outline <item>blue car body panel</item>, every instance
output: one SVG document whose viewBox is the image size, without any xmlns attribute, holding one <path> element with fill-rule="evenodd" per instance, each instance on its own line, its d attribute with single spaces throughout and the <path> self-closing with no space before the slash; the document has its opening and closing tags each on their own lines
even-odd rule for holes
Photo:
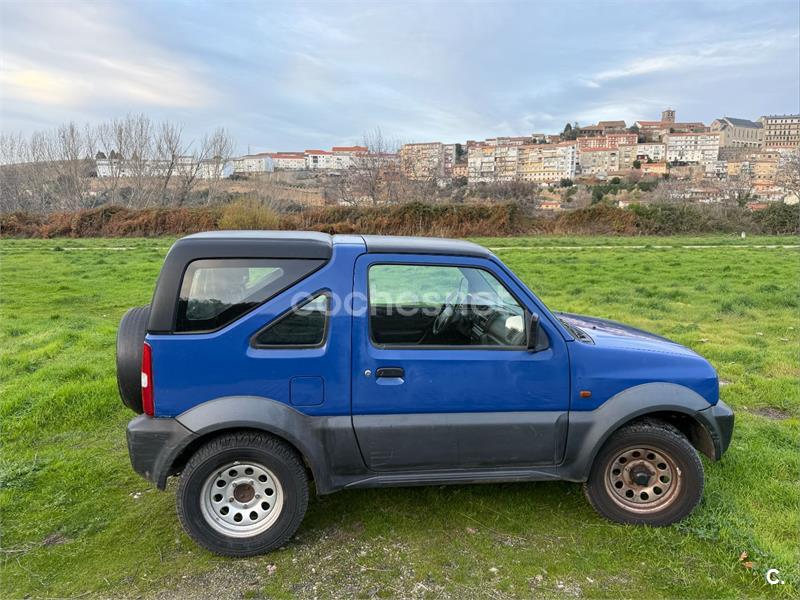
<svg viewBox="0 0 800 600">
<path fill-rule="evenodd" d="M 354 315 L 367 314 L 368 270 L 372 265 L 391 264 L 475 267 L 492 271 L 523 304 L 527 311 L 540 313 L 540 323 L 549 338 L 549 347 L 536 353 L 521 349 L 395 347 L 383 348 L 371 342 L 368 318 L 355 318 L 353 324 L 352 412 L 354 428 L 367 465 L 377 471 L 404 469 L 553 464 L 563 451 L 570 394 L 570 378 L 567 345 L 552 316 L 490 260 L 483 258 L 374 253 L 362 255 L 355 263 Z M 372 376 L 382 367 L 403 368 L 404 376 L 386 381 Z M 482 442 L 477 448 L 472 441 L 477 438 Z"/>
<path fill-rule="evenodd" d="M 154 369 L 153 380 L 157 417 L 175 417 L 201 403 L 227 396 L 258 396 L 291 405 L 291 378 L 320 377 L 324 391 L 324 401 L 312 404 L 294 402 L 296 409 L 308 415 L 350 415 L 350 347 L 351 317 L 348 311 L 335 309 L 330 317 L 326 342 L 319 348 L 252 348 L 250 341 L 252 336 L 266 325 L 292 308 L 304 297 L 328 289 L 337 298 L 348 298 L 352 288 L 352 266 L 356 256 L 364 252 L 363 243 L 337 243 L 330 261 L 322 268 L 231 324 L 213 333 L 149 335 L 145 338 L 152 348 Z"/>
</svg>

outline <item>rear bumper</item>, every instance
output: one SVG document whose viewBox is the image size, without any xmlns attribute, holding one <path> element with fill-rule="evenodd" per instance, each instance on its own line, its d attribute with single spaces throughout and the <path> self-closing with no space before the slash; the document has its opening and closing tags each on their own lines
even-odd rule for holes
<svg viewBox="0 0 800 600">
<path fill-rule="evenodd" d="M 168 418 L 154 418 L 144 415 L 140 415 L 129 422 L 127 429 L 127 442 L 131 463 L 135 471 L 162 490 L 166 487 L 166 482 L 175 459 L 191 441 L 196 436 L 174 419 Z"/>
<path fill-rule="evenodd" d="M 714 455 L 715 460 L 719 460 L 730 444 L 733 433 L 735 417 L 733 412 L 723 401 L 718 401 L 715 405 L 701 411 L 698 414 L 703 420 L 710 434 L 714 447 Z"/>
</svg>

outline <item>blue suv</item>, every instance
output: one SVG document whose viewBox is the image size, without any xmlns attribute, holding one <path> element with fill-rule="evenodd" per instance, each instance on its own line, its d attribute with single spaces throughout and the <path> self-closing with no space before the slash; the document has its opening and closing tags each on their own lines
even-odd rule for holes
<svg viewBox="0 0 800 600">
<path fill-rule="evenodd" d="M 704 475 L 698 452 L 717 461 L 731 442 L 734 416 L 720 399 L 717 373 L 703 357 L 665 338 L 612 321 L 550 311 L 494 254 L 479 245 L 458 240 L 296 232 L 206 232 L 179 239 L 167 254 L 151 305 L 129 310 L 121 321 L 117 343 L 117 373 L 123 403 L 142 415 L 131 420 L 126 434 L 133 468 L 163 490 L 169 476 L 181 474 L 177 495 L 178 514 L 186 531 L 196 542 L 221 555 L 248 556 L 278 548 L 295 533 L 304 515 L 312 482 L 318 495 L 348 488 L 492 482 L 559 480 L 582 482 L 589 502 L 602 516 L 620 523 L 667 525 L 688 516 L 703 495 Z"/>
</svg>

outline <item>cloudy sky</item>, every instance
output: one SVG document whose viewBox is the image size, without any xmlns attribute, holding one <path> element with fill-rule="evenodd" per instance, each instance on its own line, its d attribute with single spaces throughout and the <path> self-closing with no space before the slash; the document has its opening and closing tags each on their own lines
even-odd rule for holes
<svg viewBox="0 0 800 600">
<path fill-rule="evenodd" d="M 0 128 L 6 132 L 43 130 L 67 121 L 93 122 L 134 112 L 182 123 L 193 136 L 218 126 L 228 127 L 242 151 L 301 149 L 359 142 L 365 132 L 380 127 L 386 137 L 400 141 L 460 141 L 502 135 L 560 131 L 568 120 L 587 124 L 602 119 L 656 119 L 666 105 L 678 109 L 678 119 L 708 122 L 721 115 L 755 118 L 762 114 L 798 112 L 800 101 L 800 1 L 641 1 L 437 2 L 385 1 L 294 3 L 250 2 L 17 2 L 4 0 L 0 6 Z"/>
</svg>

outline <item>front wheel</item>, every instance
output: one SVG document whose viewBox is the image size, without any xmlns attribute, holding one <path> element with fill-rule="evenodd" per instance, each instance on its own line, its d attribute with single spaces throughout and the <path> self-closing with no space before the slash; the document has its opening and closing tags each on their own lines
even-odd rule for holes
<svg viewBox="0 0 800 600">
<path fill-rule="evenodd" d="M 182 526 L 196 542 L 217 554 L 240 557 L 261 554 L 280 547 L 296 532 L 305 513 L 308 501 L 308 478 L 301 459 L 294 450 L 281 441 L 269 435 L 249 432 L 224 435 L 204 445 L 192 456 L 183 472 L 177 495 L 177 509 Z"/>
<path fill-rule="evenodd" d="M 590 503 L 602 515 L 613 522 L 662 526 L 677 522 L 689 515 L 701 499 L 704 485 L 703 466 L 696 451 L 685 437 L 676 429 L 665 423 L 655 422 L 643 422 L 624 427 L 614 434 L 603 447 L 594 462 L 589 479 L 583 488 Z"/>
</svg>

